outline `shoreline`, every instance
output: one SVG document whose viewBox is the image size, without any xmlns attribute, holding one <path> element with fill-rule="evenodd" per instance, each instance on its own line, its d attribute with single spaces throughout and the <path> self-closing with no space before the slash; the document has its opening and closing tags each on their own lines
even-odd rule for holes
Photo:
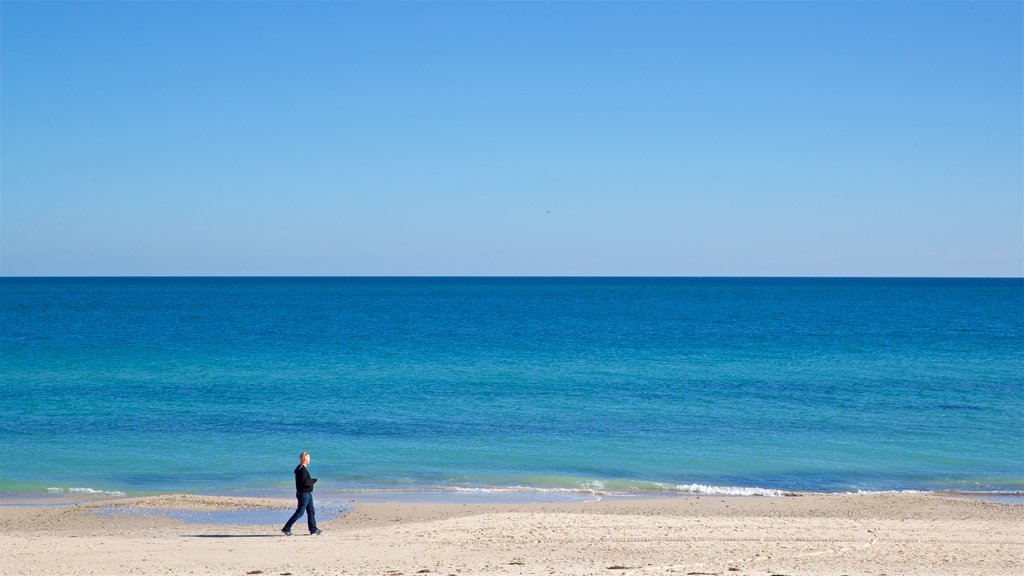
<svg viewBox="0 0 1024 576">
<path fill-rule="evenodd" d="M 732 498 L 743 497 L 784 498 L 814 496 L 841 496 L 894 494 L 939 495 L 1024 506 L 1024 490 L 930 490 L 906 489 L 823 492 L 723 486 L 702 486 L 697 490 L 629 491 L 586 488 L 550 488 L 527 486 L 498 486 L 476 487 L 444 486 L 425 486 L 412 488 L 360 488 L 325 490 L 317 490 L 318 500 L 337 502 L 452 504 L 497 504 L 578 503 L 606 500 L 651 500 L 681 498 Z M 290 489 L 270 489 L 194 492 L 129 492 L 96 490 L 87 488 L 49 488 L 46 492 L 34 491 L 20 491 L 0 492 L 0 506 L 53 506 L 116 502 L 121 500 L 159 497 L 171 494 L 223 498 L 291 499 Z"/>
<path fill-rule="evenodd" d="M 356 502 L 351 512 L 318 522 L 325 535 L 285 537 L 278 532 L 286 513 L 272 523 L 252 525 L 188 522 L 158 514 L 103 515 L 100 510 L 119 507 L 160 511 L 188 509 L 199 512 L 290 509 L 294 499 L 211 496 L 177 494 L 110 499 L 75 505 L 0 506 L 0 556 L 5 574 L 245 574 L 259 570 L 266 574 L 392 574 L 651 574 L 655 573 L 782 574 L 991 574 L 1024 572 L 1024 507 L 935 493 L 878 493 L 874 494 L 805 494 L 797 497 L 707 496 L 643 499 L 626 498 L 581 502 L 481 503 Z M 301 519 L 294 530 L 297 535 L 306 532 Z"/>
</svg>

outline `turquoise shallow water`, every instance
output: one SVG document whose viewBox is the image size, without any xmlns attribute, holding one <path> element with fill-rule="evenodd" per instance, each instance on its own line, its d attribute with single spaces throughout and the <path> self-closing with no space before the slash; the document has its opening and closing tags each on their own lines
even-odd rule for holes
<svg viewBox="0 0 1024 576">
<path fill-rule="evenodd" d="M 901 490 L 1024 491 L 1024 281 L 1017 279 L 768 279 L 434 278 L 30 279 L 0 278 L 0 353 L 4 418 L 0 424 L 0 490 L 9 494 L 115 492 L 287 493 L 297 452 L 310 450 L 319 491 L 436 489 L 447 493 L 722 492 Z"/>
</svg>

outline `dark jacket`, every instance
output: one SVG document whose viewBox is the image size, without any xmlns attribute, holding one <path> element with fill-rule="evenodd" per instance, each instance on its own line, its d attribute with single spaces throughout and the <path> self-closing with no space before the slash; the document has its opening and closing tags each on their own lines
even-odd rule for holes
<svg viewBox="0 0 1024 576">
<path fill-rule="evenodd" d="M 313 487 L 317 479 L 311 477 L 306 467 L 302 465 L 298 465 L 294 471 L 295 477 L 296 491 L 302 493 L 309 493 L 313 492 Z"/>
</svg>

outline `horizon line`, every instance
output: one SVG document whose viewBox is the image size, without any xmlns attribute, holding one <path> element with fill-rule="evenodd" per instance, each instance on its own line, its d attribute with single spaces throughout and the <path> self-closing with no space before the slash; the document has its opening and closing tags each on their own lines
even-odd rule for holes
<svg viewBox="0 0 1024 576">
<path fill-rule="evenodd" d="M 503 275 L 499 274 L 467 275 L 435 274 L 403 275 L 280 275 L 263 274 L 251 275 L 246 274 L 216 275 L 185 274 L 181 275 L 153 274 L 109 275 L 8 275 L 0 273 L 0 280 L 9 279 L 204 279 L 392 279 L 432 279 L 609 279 L 993 279 L 1024 280 L 1024 275 L 1014 276 L 942 276 L 840 275 L 602 275 L 598 274 L 576 275 Z"/>
</svg>

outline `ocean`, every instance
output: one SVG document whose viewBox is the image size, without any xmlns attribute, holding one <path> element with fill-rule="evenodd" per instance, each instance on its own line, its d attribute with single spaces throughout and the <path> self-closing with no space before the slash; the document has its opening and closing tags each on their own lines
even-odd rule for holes
<svg viewBox="0 0 1024 576">
<path fill-rule="evenodd" d="M 3 418 L 0 422 L 0 495 L 200 493 L 292 496 L 292 471 L 300 451 L 310 451 L 319 493 L 582 495 L 688 494 L 780 494 L 790 491 L 844 492 L 910 490 L 1017 494 L 1024 491 L 1024 279 L 645 278 L 428 278 L 0 278 L 0 370 Z"/>
</svg>

